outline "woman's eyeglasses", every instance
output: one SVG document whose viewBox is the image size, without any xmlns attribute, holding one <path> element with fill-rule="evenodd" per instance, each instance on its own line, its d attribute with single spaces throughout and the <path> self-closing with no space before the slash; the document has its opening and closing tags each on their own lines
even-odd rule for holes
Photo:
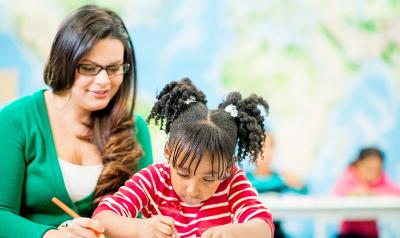
<svg viewBox="0 0 400 238">
<path fill-rule="evenodd" d="M 130 64 L 126 63 L 127 64 L 119 64 L 106 66 L 102 66 L 94 64 L 78 64 L 77 71 L 81 74 L 89 76 L 94 76 L 100 73 L 101 70 L 105 69 L 109 77 L 110 76 L 117 76 L 125 74 L 129 70 Z"/>
</svg>

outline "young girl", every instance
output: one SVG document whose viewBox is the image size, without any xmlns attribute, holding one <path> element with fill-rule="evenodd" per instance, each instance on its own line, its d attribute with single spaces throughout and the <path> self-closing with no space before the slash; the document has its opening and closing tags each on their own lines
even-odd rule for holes
<svg viewBox="0 0 400 238">
<path fill-rule="evenodd" d="M 347 169 L 339 179 L 334 188 L 334 193 L 339 196 L 363 196 L 386 195 L 400 195 L 400 187 L 393 184 L 385 174 L 383 168 L 384 155 L 383 152 L 376 148 L 368 147 L 360 150 L 359 154 L 356 160 L 352 162 Z M 372 220 L 366 220 L 364 221 L 346 221 L 341 224 L 341 231 L 339 237 L 363 237 L 367 238 L 378 237 L 378 229 L 376 221 Z"/>
<path fill-rule="evenodd" d="M 150 166 L 131 177 L 114 195 L 103 198 L 95 212 L 94 218 L 100 221 L 105 227 L 107 237 L 200 237 L 204 238 L 219 237 L 244 237 L 261 238 L 272 237 L 273 231 L 272 217 L 268 209 L 258 200 L 256 192 L 242 172 L 234 164 L 248 157 L 253 162 L 262 151 L 262 146 L 265 139 L 263 117 L 257 105 L 261 105 L 268 111 L 268 104 L 255 94 L 243 100 L 238 92 L 230 93 L 225 101 L 220 104 L 217 110 L 207 110 L 205 95 L 194 86 L 189 79 L 184 79 L 179 82 L 171 82 L 160 93 L 148 119 L 155 119 L 156 126 L 160 121 L 160 128 L 170 135 L 164 149 L 167 162 Z M 145 219 L 135 218 L 141 210 Z M 155 201 L 156 205 L 151 203 L 151 199 Z M 147 197 L 146 192 L 151 198 Z"/>
</svg>

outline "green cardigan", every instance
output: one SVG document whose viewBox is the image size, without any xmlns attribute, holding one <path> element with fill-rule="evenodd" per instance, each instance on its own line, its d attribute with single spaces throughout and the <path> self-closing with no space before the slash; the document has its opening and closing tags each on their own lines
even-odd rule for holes
<svg viewBox="0 0 400 238">
<path fill-rule="evenodd" d="M 0 109 L 0 233 L 0 237 L 27 238 L 33 238 L 42 237 L 47 230 L 52 229 L 71 217 L 51 202 L 53 196 L 57 197 L 82 216 L 88 217 L 93 209 L 93 194 L 81 200 L 74 203 L 69 196 L 66 189 L 58 161 L 44 98 L 44 90 L 40 90 L 29 96 L 22 97 Z M 144 157 L 139 161 L 139 168 L 143 168 L 152 163 L 152 155 L 150 135 L 146 124 L 141 116 L 136 116 L 136 136 L 145 153 Z"/>
</svg>

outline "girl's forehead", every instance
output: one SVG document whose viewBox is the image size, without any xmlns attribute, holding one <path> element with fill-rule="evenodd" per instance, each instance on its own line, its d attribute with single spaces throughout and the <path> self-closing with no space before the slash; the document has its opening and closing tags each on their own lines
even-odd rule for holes
<svg viewBox="0 0 400 238">
<path fill-rule="evenodd" d="M 199 167 L 197 167 L 197 169 L 193 166 L 188 168 L 188 169 L 184 167 L 180 168 L 177 168 L 177 170 L 181 171 L 188 174 L 200 176 L 211 176 L 216 175 L 216 174 L 215 170 L 213 173 L 213 169 L 211 166 L 203 165 L 200 163 Z"/>
<path fill-rule="evenodd" d="M 171 140 L 170 147 L 170 157 L 171 165 L 176 169 L 186 170 L 188 173 L 195 174 L 212 174 L 221 177 L 228 172 L 232 165 L 233 161 L 230 160 L 231 156 L 226 152 L 223 147 L 218 147 L 211 146 L 204 142 L 200 143 L 199 141 L 187 140 L 178 140 Z"/>
<path fill-rule="evenodd" d="M 212 158 L 209 153 L 206 153 L 202 155 L 189 155 L 186 159 L 184 153 L 179 156 L 178 155 L 176 163 L 176 167 L 178 167 L 181 169 L 186 170 L 192 173 L 195 169 L 197 173 L 201 171 L 209 170 L 211 171 L 213 167 L 212 164 Z M 216 164 L 216 160 L 214 160 L 214 164 Z"/>
<path fill-rule="evenodd" d="M 207 153 L 200 157 L 193 158 L 193 157 L 189 158 L 185 160 L 183 158 L 179 158 L 174 165 L 174 169 L 190 174 L 198 176 L 221 176 L 227 173 L 229 169 L 227 164 L 220 161 L 216 158 L 214 159 Z"/>
</svg>

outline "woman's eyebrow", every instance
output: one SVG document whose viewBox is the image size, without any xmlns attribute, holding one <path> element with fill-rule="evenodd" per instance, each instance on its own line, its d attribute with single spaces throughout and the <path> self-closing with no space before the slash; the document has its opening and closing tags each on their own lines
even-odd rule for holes
<svg viewBox="0 0 400 238">
<path fill-rule="evenodd" d="M 118 64 L 123 62 L 123 60 L 118 60 L 114 61 L 107 65 L 103 65 L 99 64 L 98 63 L 88 59 L 82 59 L 82 62 L 89 62 L 96 65 L 103 66 L 108 66 Z"/>
</svg>

